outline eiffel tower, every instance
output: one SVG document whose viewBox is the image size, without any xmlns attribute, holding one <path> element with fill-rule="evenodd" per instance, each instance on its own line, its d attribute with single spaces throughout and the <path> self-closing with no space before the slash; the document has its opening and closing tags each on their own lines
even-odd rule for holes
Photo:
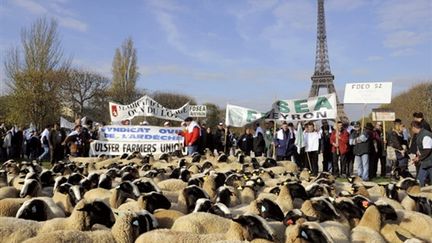
<svg viewBox="0 0 432 243">
<path fill-rule="evenodd" d="M 338 119 L 342 121 L 348 121 L 348 117 L 346 115 L 344 111 L 344 106 L 341 102 L 340 104 L 333 81 L 335 76 L 331 73 L 329 59 L 328 55 L 327 40 L 325 23 L 324 0 L 318 0 L 318 7 L 317 30 L 316 57 L 315 62 L 315 70 L 313 76 L 311 77 L 312 81 L 312 85 L 310 90 L 309 97 L 318 96 L 320 88 L 326 88 L 328 93 L 336 93 Z"/>
</svg>

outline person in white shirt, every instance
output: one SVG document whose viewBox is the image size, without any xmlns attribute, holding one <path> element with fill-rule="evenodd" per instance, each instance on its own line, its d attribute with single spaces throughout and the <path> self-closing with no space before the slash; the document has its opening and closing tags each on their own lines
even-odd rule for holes
<svg viewBox="0 0 432 243">
<path fill-rule="evenodd" d="M 318 173 L 318 159 L 320 135 L 315 129 L 314 123 L 310 122 L 306 124 L 306 129 L 304 134 L 305 152 L 306 157 L 304 161 L 304 165 L 310 169 L 312 173 L 315 177 Z"/>
<path fill-rule="evenodd" d="M 41 135 L 40 139 L 42 147 L 44 151 L 43 152 L 37 159 L 39 162 L 48 157 L 50 149 L 49 133 L 50 133 L 52 126 L 53 125 L 47 125 Z"/>
</svg>

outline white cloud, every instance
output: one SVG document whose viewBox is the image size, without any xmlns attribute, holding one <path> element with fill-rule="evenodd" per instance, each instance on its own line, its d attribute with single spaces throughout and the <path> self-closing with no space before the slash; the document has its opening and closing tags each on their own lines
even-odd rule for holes
<svg viewBox="0 0 432 243">
<path fill-rule="evenodd" d="M 413 55 L 417 52 L 412 48 L 403 48 L 405 49 L 400 49 L 393 51 L 390 55 L 394 57 L 409 56 Z"/>
<path fill-rule="evenodd" d="M 44 1 L 45 5 L 43 5 L 34 0 L 14 0 L 14 4 L 25 9 L 29 12 L 36 15 L 40 15 L 47 14 L 57 19 L 59 23 L 59 25 L 67 28 L 83 32 L 85 32 L 88 28 L 87 24 L 78 18 L 76 13 L 70 9 L 66 8 L 64 5 L 68 0 L 50 0 L 45 2 Z"/>
<path fill-rule="evenodd" d="M 386 37 L 383 42 L 384 46 L 390 48 L 397 48 L 415 46 L 419 44 L 424 42 L 427 39 L 425 34 L 421 33 L 417 33 L 412 31 L 401 30 L 403 31 L 398 31 L 389 33 Z"/>
<path fill-rule="evenodd" d="M 397 30 L 409 28 L 421 28 L 425 27 L 429 29 L 432 24 L 431 17 L 432 5 L 432 1 L 428 0 L 386 0 L 378 9 L 379 27 L 386 31 L 393 30 Z"/>
<path fill-rule="evenodd" d="M 14 0 L 14 3 L 19 6 L 24 8 L 28 11 L 34 14 L 44 14 L 48 12 L 48 10 L 44 7 L 38 3 L 32 0 Z"/>
</svg>

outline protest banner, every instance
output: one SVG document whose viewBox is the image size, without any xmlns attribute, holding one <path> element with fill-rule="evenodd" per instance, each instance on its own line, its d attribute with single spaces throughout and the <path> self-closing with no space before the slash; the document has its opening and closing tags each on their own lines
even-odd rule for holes
<svg viewBox="0 0 432 243">
<path fill-rule="evenodd" d="M 110 156 L 117 156 L 122 155 L 125 153 L 129 154 L 134 152 L 139 151 L 143 156 L 147 154 L 158 154 L 172 152 L 183 149 L 182 144 L 175 141 L 163 142 L 159 141 L 146 142 L 138 141 L 108 141 L 94 140 L 90 145 L 90 156 L 97 156 L 102 154 Z"/>
<path fill-rule="evenodd" d="M 376 108 L 378 109 L 372 109 L 372 120 L 375 121 L 394 121 L 396 118 L 395 112 L 393 110 L 381 108 Z"/>
<path fill-rule="evenodd" d="M 69 129 L 72 130 L 74 129 L 75 125 L 73 122 L 69 122 L 68 120 L 63 117 L 60 117 L 60 127 L 63 128 Z"/>
<path fill-rule="evenodd" d="M 372 82 L 370 83 L 347 83 L 345 87 L 344 100 L 344 104 L 387 104 L 391 103 L 392 87 L 392 82 Z"/>
<path fill-rule="evenodd" d="M 179 127 L 170 127 L 170 128 L 154 126 L 131 126 L 111 125 L 100 128 L 100 140 L 96 140 L 91 143 L 90 155 L 95 156 L 102 154 L 109 155 L 121 155 L 124 153 L 130 153 L 138 151 L 144 154 L 150 153 L 155 154 L 176 151 L 174 150 L 182 149 L 183 137 L 176 134 L 182 129 Z"/>
<path fill-rule="evenodd" d="M 109 108 L 110 112 L 111 120 L 113 124 L 120 124 L 122 121 L 129 120 L 137 116 L 151 116 L 167 120 L 181 121 L 185 119 L 189 114 L 189 102 L 178 109 L 169 109 L 164 107 L 160 104 L 148 96 L 144 96 L 136 101 L 128 105 L 123 105 L 112 102 L 109 102 Z"/>
<path fill-rule="evenodd" d="M 307 121 L 329 119 L 336 119 L 337 113 L 336 95 L 334 93 L 315 97 L 313 97 L 306 99 L 280 100 L 273 103 L 272 108 L 269 112 L 264 113 L 256 110 L 232 105 L 227 105 L 226 112 L 226 123 L 228 126 L 241 127 L 246 125 L 254 121 L 261 119 L 280 121 Z"/>
<path fill-rule="evenodd" d="M 181 140 L 184 138 L 176 134 L 182 129 L 179 127 L 173 127 L 165 128 L 167 127 L 149 126 L 130 126 L 112 125 L 108 125 L 110 126 L 105 126 L 100 129 L 102 136 L 101 140 L 114 141 L 132 141 L 149 142 L 158 141 L 162 142 L 167 141 L 176 141 Z"/>
</svg>

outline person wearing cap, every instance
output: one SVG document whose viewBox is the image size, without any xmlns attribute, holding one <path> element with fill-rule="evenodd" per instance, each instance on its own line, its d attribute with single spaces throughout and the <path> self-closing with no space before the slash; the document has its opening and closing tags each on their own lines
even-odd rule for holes
<svg viewBox="0 0 432 243">
<path fill-rule="evenodd" d="M 188 155 L 192 155 L 193 153 L 198 152 L 199 143 L 199 139 L 201 134 L 201 130 L 200 127 L 197 122 L 194 121 L 192 117 L 188 117 L 184 120 L 186 127 L 187 128 L 183 131 L 179 131 L 178 135 L 183 136 L 185 140 L 185 144 L 187 147 L 187 153 Z"/>
<path fill-rule="evenodd" d="M 415 159 L 414 157 L 413 162 L 419 169 L 417 175 L 417 179 L 418 179 L 422 187 L 426 185 L 427 180 L 429 180 L 429 185 L 432 185 L 432 133 L 423 127 L 421 122 L 415 120 L 411 123 L 411 127 L 412 131 L 416 136 L 417 153 Z"/>
<path fill-rule="evenodd" d="M 353 146 L 353 152 L 355 157 L 354 162 L 357 166 L 357 170 L 358 176 L 362 178 L 362 180 L 367 181 L 369 180 L 369 155 L 372 149 L 372 145 L 371 141 L 373 125 L 368 123 L 362 133 L 359 122 L 355 122 L 353 127 L 354 127 L 350 137 L 350 142 Z"/>
<path fill-rule="evenodd" d="M 392 167 L 391 168 L 391 173 L 392 177 L 395 176 L 395 172 L 398 167 L 402 171 L 406 171 L 408 168 L 408 156 L 406 142 L 404 139 L 403 134 L 402 123 L 401 119 L 395 119 L 393 127 L 387 139 L 387 147 L 388 159 L 391 163 Z"/>
</svg>

